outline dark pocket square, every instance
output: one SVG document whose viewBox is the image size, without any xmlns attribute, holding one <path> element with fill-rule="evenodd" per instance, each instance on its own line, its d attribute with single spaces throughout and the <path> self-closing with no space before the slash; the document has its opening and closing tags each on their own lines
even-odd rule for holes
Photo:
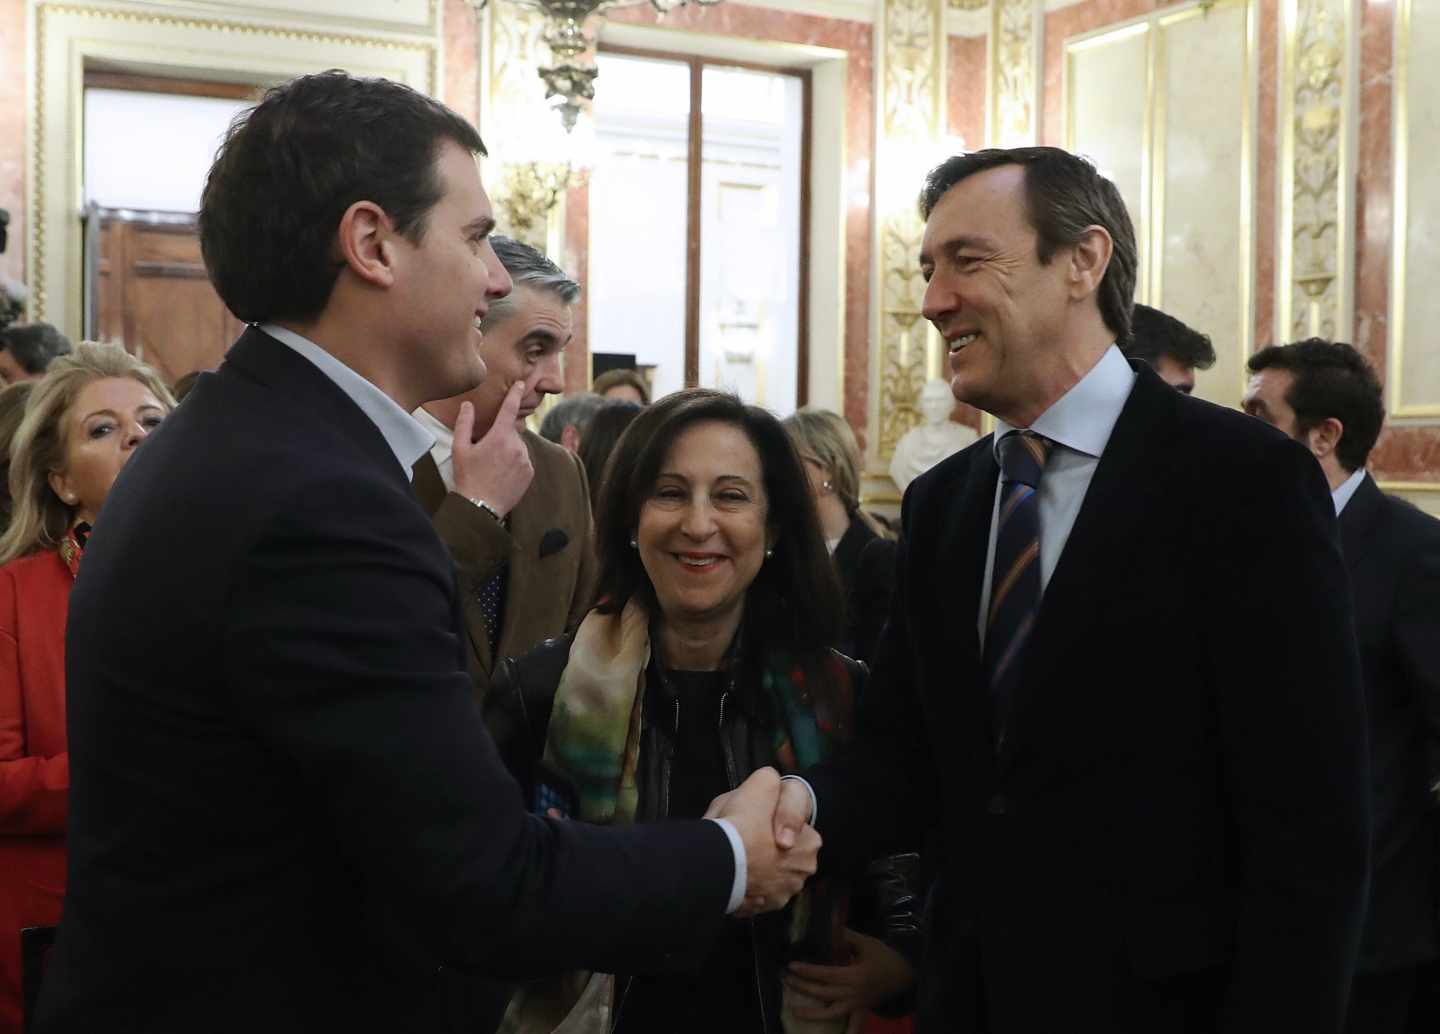
<svg viewBox="0 0 1440 1034">
<path fill-rule="evenodd" d="M 545 532 L 539 544 L 539 558 L 543 559 L 564 549 L 569 541 L 568 536 L 563 530 L 556 528 Z"/>
</svg>

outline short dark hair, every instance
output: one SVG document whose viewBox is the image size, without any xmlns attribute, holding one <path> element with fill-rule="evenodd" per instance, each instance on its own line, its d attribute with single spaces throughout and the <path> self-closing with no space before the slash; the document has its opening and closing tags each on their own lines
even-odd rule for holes
<svg viewBox="0 0 1440 1034">
<path fill-rule="evenodd" d="M 1038 236 L 1038 256 L 1041 263 L 1048 263 L 1058 249 L 1077 245 L 1087 228 L 1095 224 L 1107 230 L 1113 242 L 1112 255 L 1098 291 L 1098 304 L 1103 320 L 1122 348 L 1130 342 L 1131 317 L 1138 266 L 1138 255 L 1133 224 L 1117 188 L 1086 159 L 1058 148 L 1037 146 L 1003 149 L 991 148 L 952 157 L 928 173 L 920 198 L 921 216 L 927 220 L 945 193 L 959 182 L 975 174 L 1005 165 L 1021 165 L 1025 171 L 1025 199 L 1028 218 Z"/>
<path fill-rule="evenodd" d="M 605 400 L 592 393 L 585 392 L 562 398 L 551 407 L 542 420 L 539 431 L 541 436 L 555 444 L 560 444 L 564 429 L 568 426 L 574 426 L 583 434 L 596 414 L 605 404 Z"/>
<path fill-rule="evenodd" d="M 9 351 L 19 366 L 29 374 L 43 374 L 55 358 L 72 353 L 73 349 L 71 341 L 55 327 L 47 323 L 39 323 L 9 326 L 0 331 L 0 351 Z"/>
<path fill-rule="evenodd" d="M 403 84 L 376 78 L 359 78 L 333 70 L 297 78 L 268 91 L 257 106 L 239 114 L 230 126 L 206 180 L 199 219 L 202 254 L 213 285 L 232 313 L 243 322 L 312 317 L 324 310 L 342 266 L 331 253 L 340 219 L 352 204 L 366 199 L 382 207 L 400 233 L 416 243 L 424 237 L 427 214 L 444 193 L 436 164 L 441 144 L 449 139 L 471 153 L 486 154 L 478 132 L 460 116 L 438 102 Z"/>
<path fill-rule="evenodd" d="M 811 658 L 836 642 L 842 619 L 842 590 L 824 542 L 805 471 L 786 431 L 774 416 L 760 407 L 743 404 L 735 395 L 706 389 L 693 389 L 672 394 L 640 412 L 617 443 L 605 472 L 596 513 L 597 549 L 600 572 L 597 594 L 601 611 L 618 613 L 631 598 L 638 598 L 656 615 L 658 606 L 652 584 L 630 539 L 668 453 L 683 431 L 697 423 L 715 421 L 738 427 L 745 433 L 759 454 L 768 504 L 768 523 L 775 531 L 773 555 L 765 561 L 747 593 L 743 623 L 746 655 L 770 658 L 778 653 Z"/>
<path fill-rule="evenodd" d="M 1185 366 L 1204 370 L 1212 367 L 1216 360 L 1216 354 L 1210 337 L 1191 328 L 1173 316 L 1152 307 L 1138 303 L 1133 306 L 1131 342 L 1125 352 L 1129 357 L 1142 360 L 1152 365 L 1162 356 L 1168 356 Z"/>
<path fill-rule="evenodd" d="M 1364 466 L 1378 439 L 1384 420 L 1383 388 L 1372 367 L 1362 354 L 1350 344 L 1318 338 L 1312 338 L 1295 343 L 1267 346 L 1250 357 L 1247 364 L 1251 374 L 1273 368 L 1290 372 L 1294 380 L 1284 399 L 1295 413 L 1298 433 L 1304 434 L 1329 418 L 1337 419 L 1343 426 L 1342 436 L 1336 448 L 1336 457 L 1345 470 L 1353 472 Z"/>
</svg>

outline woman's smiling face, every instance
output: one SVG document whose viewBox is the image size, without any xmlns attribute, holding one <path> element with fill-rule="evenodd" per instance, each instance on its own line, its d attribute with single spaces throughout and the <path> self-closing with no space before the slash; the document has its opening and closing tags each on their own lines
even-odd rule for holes
<svg viewBox="0 0 1440 1034">
<path fill-rule="evenodd" d="M 639 554 L 665 617 L 690 623 L 712 619 L 721 623 L 743 610 L 745 594 L 763 564 L 769 536 L 767 529 L 768 505 L 760 456 L 743 428 L 726 422 L 704 421 L 687 428 L 675 440 L 640 511 L 635 537 Z"/>
</svg>

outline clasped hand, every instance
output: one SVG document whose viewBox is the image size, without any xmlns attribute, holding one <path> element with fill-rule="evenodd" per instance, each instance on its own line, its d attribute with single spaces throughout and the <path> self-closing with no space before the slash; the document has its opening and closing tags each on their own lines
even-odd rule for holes
<svg viewBox="0 0 1440 1034">
<path fill-rule="evenodd" d="M 810 823 L 810 796 L 798 781 L 782 781 L 774 768 L 765 767 L 754 772 L 738 788 L 713 800 L 704 817 L 726 819 L 734 825 L 746 849 L 747 877 L 744 902 L 735 914 L 742 917 L 783 908 L 816 870 L 821 839 Z"/>
</svg>

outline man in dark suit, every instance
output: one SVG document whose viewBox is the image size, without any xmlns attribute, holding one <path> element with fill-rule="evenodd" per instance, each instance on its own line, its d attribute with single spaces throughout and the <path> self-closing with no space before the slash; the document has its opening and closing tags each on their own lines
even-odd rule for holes
<svg viewBox="0 0 1440 1034">
<path fill-rule="evenodd" d="M 522 420 L 538 409 L 546 396 L 563 392 L 562 356 L 573 335 L 573 307 L 581 287 L 535 248 L 511 238 L 495 237 L 493 249 L 514 284 L 511 294 L 491 307 L 482 323 L 481 353 L 489 374 L 480 386 L 460 396 L 428 403 L 413 414 L 437 441 L 415 467 L 415 489 L 455 561 L 460 577 L 477 699 L 484 699 L 495 666 L 501 658 L 522 656 L 546 640 L 576 628 L 592 604 L 595 574 L 590 496 L 583 466 L 574 453 L 525 429 L 521 422 L 497 420 L 511 387 L 524 384 L 518 414 Z M 461 405 L 472 405 L 471 438 L 481 440 L 478 448 L 456 450 L 454 441 Z M 494 460 L 516 438 L 523 444 L 526 462 L 499 464 Z"/>
<path fill-rule="evenodd" d="M 1337 1033 L 1354 962 L 1368 865 L 1363 708 L 1346 586 L 1329 496 L 1312 460 L 1293 442 L 1251 420 L 1172 390 L 1147 367 L 1123 359 L 1136 266 L 1134 232 L 1117 190 L 1085 161 L 1054 148 L 1018 148 L 953 157 L 931 173 L 923 194 L 925 313 L 946 340 L 955 395 L 997 417 L 996 432 L 923 475 L 906 491 L 895 600 L 852 752 L 812 772 L 826 868 L 914 844 L 933 831 L 941 844 L 932 946 L 923 971 L 946 1031 L 1024 1034 L 1064 1030 L 1159 1034 L 1199 1031 Z M 786 783 L 777 824 L 797 823 L 810 811 L 803 785 Z M 1189 653 L 1173 652 L 1176 630 L 1197 630 Z"/>
<path fill-rule="evenodd" d="M 38 1031 L 477 1031 L 496 1021 L 472 974 L 514 976 L 557 968 L 647 968 L 717 928 L 745 894 L 779 902 L 813 865 L 813 830 L 784 853 L 770 831 L 779 778 L 768 769 L 711 810 L 720 820 L 607 830 L 528 815 L 485 730 L 471 694 L 454 569 L 407 477 L 432 440 L 408 414 L 427 399 L 457 395 L 484 377 L 476 323 L 511 286 L 487 239 L 495 221 L 473 157 L 484 150 L 472 127 L 446 108 L 399 84 L 329 72 L 278 86 L 231 128 L 207 180 L 199 223 L 208 271 L 226 305 L 251 325 L 216 374 L 202 376 L 169 435 L 151 439 L 114 488 L 72 594 L 67 655 L 71 779 L 68 901 L 39 1009 Z M 513 421 L 523 392 L 512 389 L 504 406 Z"/>
<path fill-rule="evenodd" d="M 1381 384 L 1365 358 L 1349 344 L 1312 339 L 1260 350 L 1247 363 L 1252 375 L 1243 408 L 1306 446 L 1316 458 L 1332 492 L 1354 603 L 1369 727 L 1373 877 L 1347 1027 L 1351 1034 L 1399 1034 L 1405 1030 L 1420 976 L 1440 958 L 1440 933 L 1437 929 L 1440 853 L 1437 849 L 1436 760 L 1440 754 L 1440 523 L 1403 500 L 1383 494 L 1365 469 L 1385 416 Z"/>
</svg>

